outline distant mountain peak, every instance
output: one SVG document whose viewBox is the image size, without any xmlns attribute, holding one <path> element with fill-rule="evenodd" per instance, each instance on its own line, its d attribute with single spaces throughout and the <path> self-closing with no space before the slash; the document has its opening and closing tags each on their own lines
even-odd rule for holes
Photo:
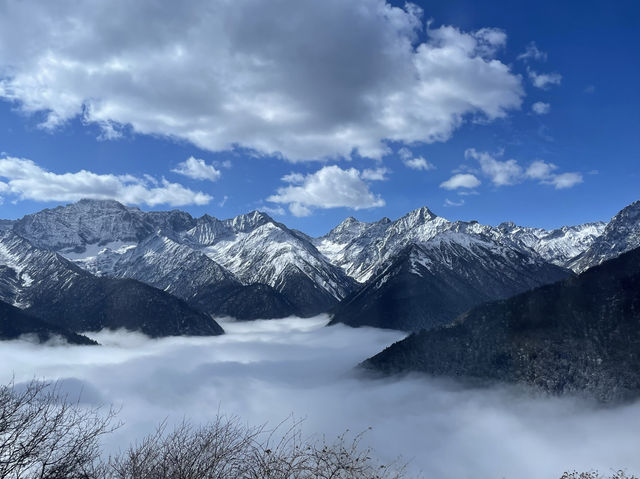
<svg viewBox="0 0 640 479">
<path fill-rule="evenodd" d="M 426 206 L 421 207 L 416 209 L 409 212 L 404 218 L 410 218 L 425 221 L 429 221 L 434 219 L 439 216 L 434 213 Z"/>
<path fill-rule="evenodd" d="M 248 213 L 237 216 L 229 220 L 226 220 L 233 228 L 237 232 L 248 232 L 267 223 L 274 223 L 274 220 L 266 213 L 255 210 Z"/>
</svg>

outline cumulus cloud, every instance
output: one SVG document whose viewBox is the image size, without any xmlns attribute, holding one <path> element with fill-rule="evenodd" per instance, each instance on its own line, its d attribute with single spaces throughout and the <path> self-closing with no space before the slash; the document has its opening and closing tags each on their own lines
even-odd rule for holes
<svg viewBox="0 0 640 479">
<path fill-rule="evenodd" d="M 427 171 L 432 170 L 436 168 L 433 164 L 421 156 L 414 157 L 411 151 L 408 148 L 404 147 L 398 151 L 398 154 L 406 166 L 411 169 Z"/>
<path fill-rule="evenodd" d="M 172 169 L 171 171 L 190 178 L 198 180 L 208 180 L 214 182 L 220 178 L 221 172 L 212 165 L 206 164 L 204 160 L 195 158 L 192 156 L 186 160 L 178 164 L 175 169 Z"/>
<path fill-rule="evenodd" d="M 532 110 L 535 114 L 542 115 L 548 114 L 550 112 L 551 106 L 549 103 L 539 102 L 535 102 L 532 106 Z"/>
<path fill-rule="evenodd" d="M 583 181 L 582 173 L 576 172 L 556 173 L 557 165 L 539 160 L 534 161 L 525 169 L 514 159 L 503 161 L 496 159 L 496 155 L 493 155 L 487 152 L 481 152 L 472 148 L 465 151 L 465 158 L 478 161 L 482 174 L 489 178 L 495 186 L 515 185 L 528 179 L 535 180 L 542 184 L 552 185 L 557 189 L 565 189 L 570 188 Z"/>
<path fill-rule="evenodd" d="M 516 160 L 511 159 L 506 161 L 499 161 L 493 156 L 486 152 L 479 152 L 472 148 L 465 151 L 465 158 L 475 159 L 479 162 L 482 173 L 491 179 L 492 183 L 497 186 L 510 185 L 518 183 L 521 179 L 523 174 L 523 170 Z"/>
<path fill-rule="evenodd" d="M 518 55 L 517 58 L 518 60 L 527 61 L 533 60 L 540 61 L 547 61 L 547 53 L 539 50 L 535 42 L 531 41 L 527 46 L 524 52 Z"/>
<path fill-rule="evenodd" d="M 557 168 L 556 165 L 539 160 L 532 163 L 526 170 L 526 176 L 533 179 L 543 180 L 549 178 Z"/>
<path fill-rule="evenodd" d="M 353 369 L 356 364 L 405 336 L 396 331 L 338 326 L 325 328 L 326 317 L 249 322 L 222 322 L 228 335 L 205 338 L 170 338 L 151 340 L 138 334 L 105 332 L 95 335 L 103 347 L 39 346 L 17 341 L 0 344 L 0 380 L 5 384 L 14 376 L 18 383 L 36 378 L 60 379 L 61 390 L 89 405 L 115 405 L 125 425 L 108 438 L 107 448 L 116 451 L 154 430 L 157 424 L 166 419 L 169 427 L 186 417 L 198 425 L 214 418 L 219 411 L 253 425 L 268 423 L 273 426 L 292 414 L 303 419 L 303 434 L 326 434 L 329 440 L 348 428 L 355 433 L 372 428 L 362 439 L 383 460 L 390 461 L 401 455 L 410 462 L 408 473 L 437 479 L 484 478 L 513 478 L 524 479 L 559 478 L 566 469 L 610 471 L 622 467 L 637 475 L 640 470 L 640 402 L 603 410 L 571 398 L 558 399 L 538 397 L 513 387 L 474 388 L 418 375 L 379 379 L 367 379 Z"/>
<path fill-rule="evenodd" d="M 0 177 L 6 181 L 0 183 L 0 193 L 17 197 L 21 200 L 47 201 L 77 201 L 84 198 L 103 199 L 115 199 L 127 204 L 145 204 L 151 206 L 166 204 L 172 206 L 180 206 L 192 204 L 201 205 L 207 204 L 213 199 L 210 195 L 189 189 L 177 183 L 172 183 L 163 178 L 159 180 L 148 176 L 141 178 L 129 175 L 99 174 L 84 170 L 59 174 L 45 170 L 31 160 L 6 156 L 0 159 Z"/>
<path fill-rule="evenodd" d="M 559 73 L 538 73 L 530 69 L 529 68 L 528 73 L 529 77 L 533 85 L 537 88 L 545 90 L 549 88 L 554 85 L 560 85 L 562 77 Z"/>
<path fill-rule="evenodd" d="M 446 141 L 466 119 L 494 120 L 520 107 L 524 93 L 520 77 L 496 57 L 507 41 L 505 32 L 490 27 L 466 32 L 452 26 L 425 29 L 421 9 L 409 3 L 401 9 L 381 0 L 285 0 L 278 2 L 203 0 L 159 3 L 153 0 L 101 2 L 43 2 L 28 0 L 6 4 L 0 17 L 0 97 L 15 103 L 22 112 L 44 115 L 44 128 L 56 128 L 79 115 L 85 123 L 101 127 L 103 139 L 117 137 L 124 126 L 135 133 L 160 135 L 184 140 L 211 152 L 243 147 L 260 154 L 278 155 L 291 160 L 349 157 L 354 151 L 365 157 L 380 158 L 388 153 L 387 140 L 404 143 Z"/>
<path fill-rule="evenodd" d="M 311 214 L 313 208 L 320 208 L 324 209 L 340 207 L 346 207 L 356 210 L 384 206 L 385 202 L 381 197 L 371 192 L 368 184 L 365 180 L 378 180 L 383 179 L 383 174 L 370 169 L 368 173 L 361 172 L 354 168 L 343 169 L 335 165 L 324 167 L 313 173 L 305 175 L 294 173 L 284 176 L 282 180 L 289 183 L 288 186 L 279 188 L 275 194 L 267 198 L 267 201 L 284 204 L 288 204 L 290 212 L 295 216 L 307 216 Z"/>
<path fill-rule="evenodd" d="M 445 189 L 452 190 L 460 188 L 474 188 L 480 185 L 481 183 L 480 181 L 475 175 L 467 173 L 460 173 L 456 174 L 444 182 L 440 184 L 440 187 Z"/>
</svg>

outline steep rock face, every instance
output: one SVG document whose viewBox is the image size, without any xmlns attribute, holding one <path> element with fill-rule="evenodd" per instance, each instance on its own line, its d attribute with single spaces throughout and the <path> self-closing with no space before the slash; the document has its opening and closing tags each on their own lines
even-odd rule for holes
<svg viewBox="0 0 640 479">
<path fill-rule="evenodd" d="M 537 286 L 562 279 L 570 275 L 568 271 L 494 242 L 488 238 L 481 239 L 464 233 L 448 231 L 438 235 L 429 242 L 421 245 L 409 245 L 385 268 L 357 292 L 348 297 L 332 309 L 333 317 L 330 324 L 343 323 L 352 326 L 369 326 L 414 331 L 437 326 L 450 322 L 460 313 L 482 302 L 494 299 L 505 298 Z"/>
<path fill-rule="evenodd" d="M 616 257 L 623 253 L 631 250 L 640 247 L 640 201 L 636 201 L 625 208 L 615 215 L 607 225 L 602 234 L 585 252 L 578 256 L 570 263 L 570 267 L 577 272 L 582 272 L 593 266 L 600 264 L 605 261 Z"/>
<path fill-rule="evenodd" d="M 0 238 L 0 286 L 1 300 L 26 309 L 34 315 L 52 324 L 77 332 L 122 328 L 140 331 L 152 336 L 178 335 L 182 334 L 197 335 L 221 334 L 222 330 L 209 316 L 190 307 L 183 301 L 167 293 L 133 280 L 98 278 L 53 252 L 37 248 L 28 241 L 12 232 L 5 232 Z"/>
<path fill-rule="evenodd" d="M 53 252 L 37 248 L 28 241 L 10 231 L 0 235 L 0 285 L 0 299 L 20 308 L 28 307 L 42 294 L 58 291 L 61 287 L 91 276 Z"/>
<path fill-rule="evenodd" d="M 0 340 L 14 340 L 26 336 L 35 338 L 42 343 L 60 338 L 70 344 L 83 345 L 96 345 L 97 343 L 85 336 L 80 335 L 63 328 L 45 322 L 7 303 L 0 301 Z"/>
<path fill-rule="evenodd" d="M 363 363 L 365 367 L 388 373 L 420 371 L 436 375 L 524 383 L 554 394 L 575 393 L 587 394 L 605 402 L 640 397 L 640 249 L 636 249 L 572 278 L 536 289 L 505 300 L 483 304 L 460 316 L 453 325 L 415 333 Z"/>
</svg>

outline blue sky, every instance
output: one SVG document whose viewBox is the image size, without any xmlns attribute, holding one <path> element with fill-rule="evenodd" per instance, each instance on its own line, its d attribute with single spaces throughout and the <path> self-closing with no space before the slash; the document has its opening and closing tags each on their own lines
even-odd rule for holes
<svg viewBox="0 0 640 479">
<path fill-rule="evenodd" d="M 630 2 L 418 2 L 407 6 L 376 0 L 278 1 L 190 2 L 188 8 L 175 2 L 90 2 L 62 1 L 55 8 L 44 2 L 7 0 L 0 3 L 0 217 L 12 218 L 87 196 L 110 197 L 148 209 L 182 208 L 197 216 L 206 213 L 223 219 L 258 208 L 311 235 L 322 234 L 350 214 L 364 221 L 398 217 L 423 204 L 448 219 L 475 219 L 492 225 L 509 219 L 523 225 L 548 227 L 607 219 L 639 196 L 640 126 L 640 6 Z"/>
</svg>

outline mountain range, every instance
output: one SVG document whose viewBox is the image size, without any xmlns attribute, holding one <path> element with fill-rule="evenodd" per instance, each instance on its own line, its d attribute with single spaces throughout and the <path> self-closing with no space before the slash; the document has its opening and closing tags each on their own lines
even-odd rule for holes
<svg viewBox="0 0 640 479">
<path fill-rule="evenodd" d="M 331 311 L 334 323 L 341 322 L 353 326 L 373 326 L 417 331 L 446 324 L 462 312 L 484 302 L 504 298 L 569 277 L 640 245 L 638 220 L 640 201 L 626 207 L 607 224 L 599 222 L 550 230 L 517 226 L 511 222 L 489 227 L 475 222 L 449 221 L 422 207 L 394 221 L 386 218 L 368 224 L 350 217 L 325 235 L 314 239 L 257 211 L 224 220 L 205 215 L 197 219 L 182 211 L 147 212 L 109 200 L 82 200 L 76 203 L 40 211 L 17 220 L 0 221 L 0 300 L 52 324 L 75 332 L 124 327 L 155 336 L 182 334 L 222 334 L 222 329 L 213 318 L 227 316 L 242 320 L 312 315 Z"/>
<path fill-rule="evenodd" d="M 453 323 L 413 334 L 363 363 L 363 367 L 387 373 L 418 371 L 440 376 L 523 383 L 554 394 L 574 393 L 587 394 L 605 402 L 636 398 L 640 393 L 640 247 L 589 269 L 577 276 L 532 290 L 505 300 L 486 303 L 476 307 L 459 316 Z"/>
</svg>

